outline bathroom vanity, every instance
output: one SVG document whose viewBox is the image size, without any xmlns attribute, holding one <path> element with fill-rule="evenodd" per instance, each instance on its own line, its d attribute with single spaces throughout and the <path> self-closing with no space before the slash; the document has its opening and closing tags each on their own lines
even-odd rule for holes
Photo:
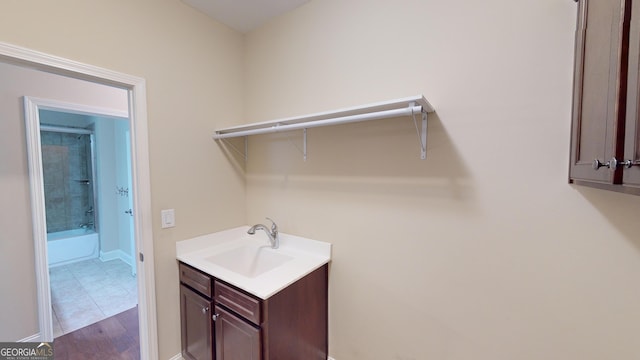
<svg viewBox="0 0 640 360">
<path fill-rule="evenodd" d="M 242 359 L 251 360 L 288 359 L 326 360 L 328 353 L 328 265 L 330 260 L 331 244 L 285 234 L 281 234 L 279 249 L 270 248 L 266 236 L 246 236 L 247 226 L 176 243 L 177 257 L 179 262 L 182 356 L 186 359 L 213 359 L 217 360 Z"/>
</svg>

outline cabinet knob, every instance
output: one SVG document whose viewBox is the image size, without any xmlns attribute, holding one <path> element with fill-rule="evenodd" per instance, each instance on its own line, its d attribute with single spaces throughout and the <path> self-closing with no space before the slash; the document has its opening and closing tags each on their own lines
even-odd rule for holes
<svg viewBox="0 0 640 360">
<path fill-rule="evenodd" d="M 630 168 L 634 165 L 632 161 L 630 160 L 622 161 L 618 161 L 614 156 L 609 162 L 610 165 L 609 166 L 611 170 L 614 170 L 619 167 Z"/>
<path fill-rule="evenodd" d="M 635 165 L 633 161 L 631 160 L 619 161 L 614 157 L 609 161 L 603 164 L 600 160 L 596 159 L 595 159 L 592 164 L 592 169 L 597 170 L 602 167 L 606 167 L 610 169 L 611 171 L 615 171 L 618 167 L 630 168 Z"/>
<path fill-rule="evenodd" d="M 592 168 L 595 170 L 599 170 L 601 167 L 605 167 L 610 168 L 610 162 L 604 163 L 602 163 L 599 159 L 595 159 L 592 164 Z"/>
<path fill-rule="evenodd" d="M 203 307 L 202 309 L 202 313 L 205 314 L 209 311 L 209 307 Z"/>
<path fill-rule="evenodd" d="M 221 316 L 218 314 L 213 314 L 212 316 L 212 320 L 214 321 L 218 321 L 216 320 Z"/>
</svg>

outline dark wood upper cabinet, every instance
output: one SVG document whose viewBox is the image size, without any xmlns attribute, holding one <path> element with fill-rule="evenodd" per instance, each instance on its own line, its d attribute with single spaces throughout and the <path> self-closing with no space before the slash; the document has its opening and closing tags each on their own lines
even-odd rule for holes
<svg viewBox="0 0 640 360">
<path fill-rule="evenodd" d="M 620 154 L 617 145 L 624 119 L 624 105 L 626 90 L 626 67 L 625 32 L 628 32 L 628 23 L 625 25 L 625 15 L 628 11 L 626 4 L 629 0 L 579 0 L 578 5 L 578 17 L 576 33 L 574 73 L 574 90 L 570 178 L 574 181 L 589 181 L 605 183 L 615 183 L 616 173 L 606 169 L 593 169 L 593 163 L 596 159 L 605 163 L 615 156 Z"/>
<path fill-rule="evenodd" d="M 635 166 L 623 170 L 623 185 L 626 187 L 636 187 L 640 188 L 640 166 L 636 166 L 640 163 L 640 55 L 640 2 L 636 2 L 635 6 L 632 5 L 629 41 L 628 84 L 627 99 L 626 123 L 625 133 L 624 160 L 632 162 Z"/>
<path fill-rule="evenodd" d="M 579 0 L 575 47 L 574 77 L 571 144 L 570 182 L 577 184 L 640 195 L 640 161 L 639 121 L 640 101 L 639 75 L 640 43 L 640 2 L 632 9 L 632 0 Z"/>
</svg>

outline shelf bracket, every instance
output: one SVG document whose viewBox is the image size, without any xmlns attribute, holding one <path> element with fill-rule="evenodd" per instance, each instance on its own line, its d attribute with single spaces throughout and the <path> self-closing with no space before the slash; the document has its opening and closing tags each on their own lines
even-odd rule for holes
<svg viewBox="0 0 640 360">
<path fill-rule="evenodd" d="M 421 150 L 421 159 L 424 160 L 426 159 L 426 153 L 427 131 L 427 113 L 423 108 L 421 111 L 422 117 L 421 128 L 419 129 L 415 114 L 413 110 L 415 103 L 411 101 L 410 105 L 412 118 L 414 123 L 419 143 Z"/>
<path fill-rule="evenodd" d="M 307 130 L 305 127 L 303 130 L 303 156 L 305 163 L 307 160 Z"/>
<path fill-rule="evenodd" d="M 427 135 L 427 118 L 428 116 L 426 111 L 422 111 L 422 123 L 420 144 L 421 146 L 421 159 L 424 160 L 426 159 L 426 155 Z"/>
<path fill-rule="evenodd" d="M 244 136 L 244 153 L 239 150 L 230 142 L 226 139 L 221 139 L 225 144 L 229 146 L 230 150 L 231 149 L 238 154 L 243 158 L 245 162 L 247 162 L 248 154 L 248 136 Z"/>
<path fill-rule="evenodd" d="M 303 128 L 303 146 L 302 150 L 287 134 L 287 139 L 299 152 L 303 154 L 303 158 L 306 163 L 307 159 L 307 128 Z"/>
</svg>

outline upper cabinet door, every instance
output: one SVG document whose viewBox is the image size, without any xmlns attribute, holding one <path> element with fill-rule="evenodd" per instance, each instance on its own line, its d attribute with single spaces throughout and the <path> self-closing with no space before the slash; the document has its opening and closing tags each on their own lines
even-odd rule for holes
<svg viewBox="0 0 640 360">
<path fill-rule="evenodd" d="M 629 41 L 628 91 L 627 92 L 627 111 L 626 120 L 624 161 L 632 161 L 633 167 L 623 169 L 623 184 L 640 187 L 640 155 L 640 68 L 640 3 L 637 2 L 632 8 Z"/>
<path fill-rule="evenodd" d="M 611 170 L 605 166 L 597 170 L 592 167 L 595 159 L 605 164 L 614 157 L 620 158 L 623 154 L 624 142 L 624 127 L 627 75 L 628 32 L 631 0 L 579 0 L 575 48 L 574 81 L 573 97 L 570 178 L 572 182 L 593 182 L 607 184 L 622 183 L 622 169 Z"/>
</svg>

